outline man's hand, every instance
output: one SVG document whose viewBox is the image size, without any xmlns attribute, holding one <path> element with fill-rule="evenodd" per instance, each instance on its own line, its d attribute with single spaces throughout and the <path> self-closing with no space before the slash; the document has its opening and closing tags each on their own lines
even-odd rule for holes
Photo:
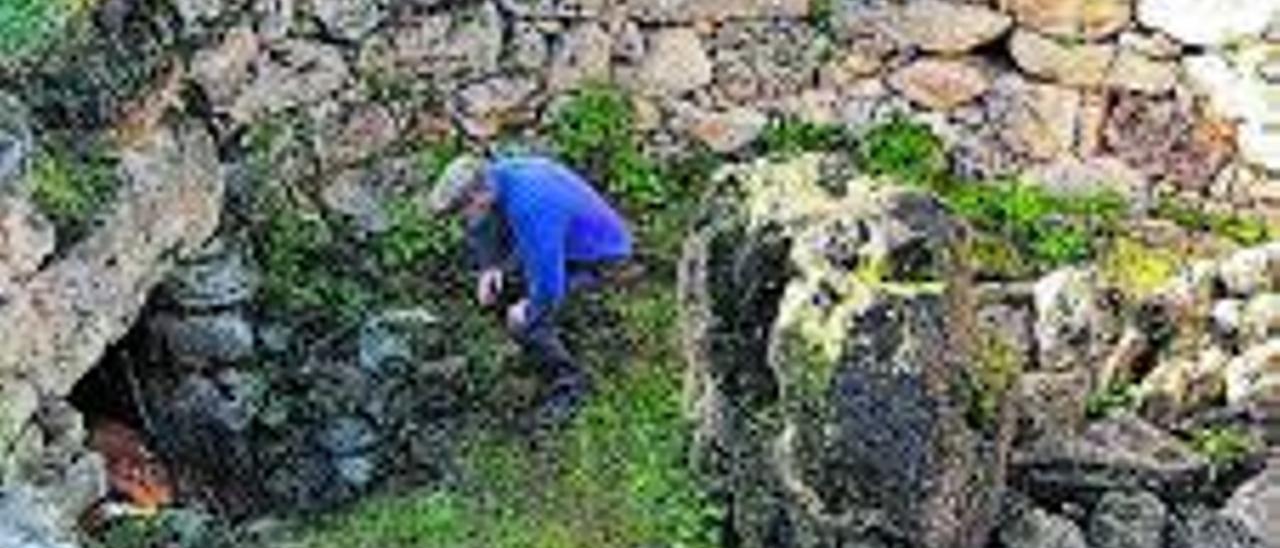
<svg viewBox="0 0 1280 548">
<path fill-rule="evenodd" d="M 489 269 L 484 271 L 480 274 L 477 286 L 477 296 L 479 303 L 483 306 L 492 306 L 496 303 L 502 291 L 504 283 L 504 273 L 499 269 Z"/>
<path fill-rule="evenodd" d="M 510 307 L 507 312 L 507 325 L 509 330 L 513 332 L 520 332 L 527 326 L 529 303 L 527 299 L 523 299 Z"/>
</svg>

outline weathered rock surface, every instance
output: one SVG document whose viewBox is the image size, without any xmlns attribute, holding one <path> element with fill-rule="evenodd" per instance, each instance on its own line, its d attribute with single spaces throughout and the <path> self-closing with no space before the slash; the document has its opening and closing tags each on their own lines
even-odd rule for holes
<svg viewBox="0 0 1280 548">
<path fill-rule="evenodd" d="M 1047 36 L 1027 30 L 1017 30 L 1010 41 L 1010 51 L 1018 65 L 1027 73 L 1055 82 L 1075 86 L 1097 86 L 1102 84 L 1107 76 L 1115 55 L 1115 46 L 1104 44 L 1068 44 Z"/>
<path fill-rule="evenodd" d="M 1164 544 L 1164 531 L 1166 526 L 1167 512 L 1165 505 L 1159 498 L 1147 491 L 1137 491 L 1132 493 L 1118 492 L 1106 493 L 1098 503 L 1090 517 L 1087 536 L 1090 547 L 1101 548 L 1162 548 Z"/>
<path fill-rule="evenodd" d="M 29 201 L 0 195 L 0 295 L 6 293 L 5 287 L 14 282 L 20 283 L 38 270 L 45 258 L 53 252 L 55 243 L 54 227 Z"/>
<path fill-rule="evenodd" d="M 1010 522 L 1003 525 L 998 535 L 1002 548 L 1086 548 L 1087 544 L 1079 527 L 1066 518 L 1051 514 L 1039 508 L 1034 508 L 1021 513 Z"/>
<path fill-rule="evenodd" d="M 665 23 L 672 23 L 702 21 L 722 21 L 730 19 L 759 19 L 773 17 L 803 18 L 809 14 L 811 4 L 806 0 L 630 0 L 623 5 L 626 13 L 643 21 Z"/>
<path fill-rule="evenodd" d="M 720 181 L 744 192 L 744 202 L 712 204 L 707 218 L 715 220 L 691 239 L 681 268 L 693 405 L 699 424 L 699 452 L 720 475 L 724 492 L 741 511 L 730 524 L 745 546 L 821 546 L 837 538 L 867 542 L 890 539 L 909 547 L 983 546 L 993 524 L 995 503 L 1001 491 L 1003 454 L 1008 435 L 1002 393 L 992 394 L 998 410 L 992 424 L 968 423 L 956 391 L 972 366 L 965 328 L 974 321 L 968 302 L 965 270 L 956 251 L 963 235 L 934 200 L 911 192 L 874 192 L 862 181 L 849 182 L 844 200 L 819 187 L 818 158 L 806 157 L 790 163 L 737 166 L 723 173 Z M 778 420 L 752 425 L 746 410 L 765 407 L 777 409 Z"/>
<path fill-rule="evenodd" d="M 939 0 L 924 0 L 909 3 L 887 10 L 884 20 L 887 32 L 904 45 L 918 47 L 928 52 L 945 53 L 962 53 L 991 42 L 1006 32 L 1012 24 L 1011 17 L 976 4 L 956 3 Z"/>
<path fill-rule="evenodd" d="M 713 75 L 713 64 L 704 47 L 701 38 L 693 29 L 677 27 L 659 31 L 651 36 L 651 43 L 645 58 L 636 71 L 634 85 L 637 92 L 652 95 L 677 95 L 711 84 Z"/>
<path fill-rule="evenodd" d="M 1128 24 L 1132 13 L 1132 0 L 999 0 L 999 5 L 1005 10 L 1013 14 L 1020 25 L 1063 38 L 1097 40 L 1116 33 Z"/>
<path fill-rule="evenodd" d="M 1273 463 L 1268 470 L 1242 485 L 1232 496 L 1224 513 L 1244 523 L 1253 535 L 1262 540 L 1262 546 L 1273 548 L 1280 546 L 1280 468 Z"/>
<path fill-rule="evenodd" d="M 1267 27 L 1278 7 L 1275 3 L 1267 0 L 1139 0 L 1137 4 L 1138 18 L 1143 25 L 1163 31 L 1183 43 L 1206 46 L 1224 45 L 1233 41 L 1260 36 Z"/>
<path fill-rule="evenodd" d="M 989 78 L 972 60 L 964 60 L 937 58 L 923 58 L 893 73 L 888 79 L 889 85 L 910 100 L 927 108 L 938 110 L 948 110 L 958 107 L 975 99 L 987 91 L 991 85 Z"/>
<path fill-rule="evenodd" d="M 9 189 L 24 175 L 28 158 L 34 149 L 34 141 L 28 117 L 27 107 L 16 97 L 5 93 L 0 93 L 0 189 Z"/>
</svg>

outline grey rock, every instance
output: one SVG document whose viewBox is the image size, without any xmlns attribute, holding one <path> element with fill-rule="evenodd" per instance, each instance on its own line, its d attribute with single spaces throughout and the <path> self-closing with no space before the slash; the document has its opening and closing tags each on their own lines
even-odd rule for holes
<svg viewBox="0 0 1280 548">
<path fill-rule="evenodd" d="M 1226 368 L 1226 392 L 1227 400 L 1231 405 L 1250 408 L 1264 418 L 1274 418 L 1280 415 L 1280 338 L 1275 338 L 1254 346 L 1248 347 L 1239 355 L 1232 359 Z"/>
<path fill-rule="evenodd" d="M 611 74 L 612 37 L 600 23 L 589 22 L 573 27 L 563 34 L 553 55 L 548 80 L 549 87 L 553 90 L 569 90 L 589 82 L 600 82 L 608 80 Z"/>
<path fill-rule="evenodd" d="M 401 367 L 444 357 L 443 346 L 445 341 L 442 322 L 435 315 L 423 309 L 408 309 L 384 312 L 366 321 L 361 327 L 359 335 L 359 364 L 361 369 L 367 372 L 379 374 Z"/>
<path fill-rule="evenodd" d="M 1241 317 L 1241 334 L 1246 345 L 1259 344 L 1271 337 L 1280 336 L 1280 293 L 1262 293 L 1253 296 L 1244 305 Z"/>
<path fill-rule="evenodd" d="M 1239 334 L 1242 323 L 1244 308 L 1244 301 L 1237 299 L 1223 299 L 1214 303 L 1210 318 L 1212 332 L 1221 339 L 1232 340 Z"/>
<path fill-rule="evenodd" d="M 0 93 L 0 190 L 9 190 L 19 183 L 25 175 L 28 158 L 34 150 L 35 144 L 31 130 L 28 109 L 18 98 L 6 93 Z"/>
<path fill-rule="evenodd" d="M 1222 260 L 1218 265 L 1218 277 L 1227 292 L 1232 295 L 1245 297 L 1275 288 L 1280 288 L 1280 242 L 1273 242 L 1259 246 L 1239 251 Z"/>
<path fill-rule="evenodd" d="M 824 546 L 877 542 L 875 530 L 888 530 L 905 546 L 972 546 L 991 531 L 1011 425 L 1005 421 L 1003 394 L 994 397 L 997 411 L 989 423 L 970 422 L 951 398 L 961 390 L 966 351 L 946 334 L 975 322 L 969 309 L 952 308 L 972 297 L 953 247 L 962 240 L 959 226 L 934 199 L 912 192 L 876 190 L 868 180 L 847 181 L 841 199 L 827 191 L 819 156 L 806 156 L 786 162 L 761 161 L 727 168 L 715 180 L 742 193 L 707 204 L 706 225 L 691 237 L 680 269 L 686 352 L 691 358 L 688 389 L 696 419 L 698 457 L 725 474 L 718 478 L 738 509 L 729 525 L 746 546 Z M 773 420 L 757 422 L 741 411 L 752 407 L 768 401 L 780 412 Z M 785 514 L 793 529 L 772 521 Z"/>
<path fill-rule="evenodd" d="M 222 372 L 216 380 L 201 374 L 189 374 L 183 378 L 177 389 L 172 394 L 172 405 L 171 420 L 189 430 L 200 428 L 213 428 L 222 433 L 240 433 L 246 431 L 261 408 L 264 391 L 263 387 L 252 375 L 228 369 Z"/>
<path fill-rule="evenodd" d="M 227 109 L 233 119 L 242 123 L 249 123 L 264 115 L 278 112 L 294 107 L 318 103 L 349 84 L 350 72 L 342 53 L 337 47 L 322 43 L 293 39 L 271 44 L 262 62 L 255 67 L 255 78 L 248 84 Z"/>
<path fill-rule="evenodd" d="M 1016 485 L 1025 492 L 1084 502 L 1095 500 L 1110 491 L 1148 490 L 1160 494 L 1182 493 L 1199 485 L 1209 472 L 1210 463 L 1177 438 L 1131 413 L 1116 414 L 1091 424 L 1082 435 L 1066 438 L 1046 437 L 1015 453 L 1011 471 Z"/>
<path fill-rule="evenodd" d="M 550 57 L 550 52 L 547 35 L 535 24 L 527 22 L 516 22 L 513 26 L 510 48 L 512 52 L 511 61 L 515 66 L 531 70 L 541 70 L 548 64 Z"/>
<path fill-rule="evenodd" d="M 1159 498 L 1147 491 L 1139 491 L 1131 493 L 1115 492 L 1105 494 L 1091 514 L 1088 529 L 1089 545 L 1094 548 L 1162 548 L 1164 544 L 1164 533 L 1167 516 L 1167 510 Z"/>
<path fill-rule="evenodd" d="M 188 27 L 197 27 L 218 17 L 225 11 L 224 0 L 174 0 L 174 4 L 179 15 L 184 21 Z"/>
<path fill-rule="evenodd" d="M 375 478 L 377 466 L 373 460 L 366 456 L 347 456 L 335 460 L 334 467 L 343 481 L 358 489 L 368 486 Z"/>
<path fill-rule="evenodd" d="M 206 132 L 192 125 L 175 129 L 165 127 L 154 134 L 142 136 L 139 143 L 122 151 L 123 185 L 118 194 L 119 200 L 103 218 L 99 228 L 60 260 L 44 268 L 0 305 L 0 371 L 22 371 L 47 393 L 69 393 L 73 385 L 98 362 L 107 347 L 131 329 L 148 296 L 178 261 L 191 257 L 215 231 L 221 216 L 223 182 L 213 140 Z"/>
<path fill-rule="evenodd" d="M 54 227 L 31 202 L 20 198 L 0 195 L 0 297 L 5 293 L 4 287 L 13 282 L 20 282 L 37 272 L 45 259 L 53 253 L 55 245 Z"/>
<path fill-rule="evenodd" d="M 166 344 L 167 348 L 175 355 L 182 358 L 195 358 L 217 363 L 235 363 L 252 357 L 255 352 L 255 342 L 251 324 L 239 312 L 221 312 L 204 315 L 190 315 L 184 316 L 162 315 L 153 319 L 151 323 L 153 333 Z"/>
<path fill-rule="evenodd" d="M 1224 513 L 1197 507 L 1192 507 L 1178 512 L 1176 517 L 1172 519 L 1168 533 L 1167 548 L 1267 548 L 1263 542 L 1255 535 L 1243 521 Z"/>
<path fill-rule="evenodd" d="M 491 75 L 497 71 L 503 48 L 504 21 L 496 5 L 490 2 L 466 4 L 425 18 L 412 20 L 406 25 L 399 26 L 389 33 L 395 62 L 414 73 L 438 82 L 450 82 L 467 81 Z"/>
<path fill-rule="evenodd" d="M 1267 469 L 1238 488 L 1228 501 L 1224 514 L 1238 520 L 1247 527 L 1252 534 L 1263 541 L 1263 546 L 1270 548 L 1280 547 L 1280 463 L 1273 461 Z"/>
<path fill-rule="evenodd" d="M 333 420 L 318 434 L 317 443 L 327 452 L 332 455 L 342 457 L 363 454 L 374 448 L 380 442 L 380 437 L 372 424 L 366 419 L 355 416 L 345 416 Z"/>
<path fill-rule="evenodd" d="M 76 548 L 76 544 L 69 538 L 69 533 L 58 528 L 50 509 L 41 502 L 36 495 L 26 489 L 8 487 L 0 491 L 0 545 L 9 548 Z"/>
<path fill-rule="evenodd" d="M 375 30 L 387 15 L 388 3 L 384 0 L 313 0 L 312 4 L 316 16 L 321 22 L 328 33 L 333 37 L 352 42 L 357 42 Z"/>
<path fill-rule="evenodd" d="M 714 67 L 700 36 L 691 28 L 675 27 L 658 31 L 650 37 L 650 46 L 636 72 L 634 86 L 635 90 L 649 96 L 679 95 L 705 86 L 712 83 Z"/>
<path fill-rule="evenodd" d="M 296 15 L 297 0 L 258 0 L 253 3 L 253 10 L 257 20 L 257 30 L 262 39 L 266 41 L 276 41 L 286 38 L 293 26 Z"/>
<path fill-rule="evenodd" d="M 199 50 L 193 57 L 191 68 L 193 78 L 203 89 L 210 102 L 219 108 L 226 108 L 235 98 L 237 93 L 251 78 L 251 67 L 261 50 L 261 39 L 249 26 L 238 26 L 228 31 L 220 44 L 215 47 Z"/>
<path fill-rule="evenodd" d="M 260 284 L 260 278 L 256 270 L 250 263 L 245 250 L 238 242 L 219 238 L 206 246 L 199 257 L 183 264 L 173 270 L 163 285 L 164 294 L 182 309 L 192 311 L 204 311 L 243 304 L 252 300 Z"/>
<path fill-rule="evenodd" d="M 594 19 L 601 15 L 603 9 L 610 5 L 609 0 L 500 0 L 499 4 L 509 13 L 513 14 L 522 19 Z"/>
<path fill-rule="evenodd" d="M 490 138 L 498 135 L 507 124 L 518 119 L 523 109 L 533 98 L 538 89 L 538 83 L 525 77 L 499 75 L 469 84 L 456 92 L 450 106 L 453 116 L 459 123 L 465 133 L 475 138 Z"/>
<path fill-rule="evenodd" d="M 1105 326 L 1110 323 L 1105 314 L 1094 273 L 1086 270 L 1070 268 L 1054 272 L 1035 283 L 1034 296 L 1036 320 L 1034 329 L 1040 367 L 1051 370 L 1070 370 L 1087 366 L 1100 358 L 1105 337 Z"/>
<path fill-rule="evenodd" d="M 1078 526 L 1066 518 L 1049 513 L 1039 508 L 1033 508 L 1022 513 L 1001 528 L 998 537 L 1002 548 L 1087 548 L 1083 534 Z"/>
<path fill-rule="evenodd" d="M 888 9 L 884 15 L 885 26 L 888 33 L 907 47 L 918 47 L 928 52 L 945 53 L 959 53 L 966 52 L 992 41 L 1006 32 L 1013 23 L 1012 18 L 1000 12 L 975 4 L 945 2 L 940 0 L 919 0 Z"/>
</svg>

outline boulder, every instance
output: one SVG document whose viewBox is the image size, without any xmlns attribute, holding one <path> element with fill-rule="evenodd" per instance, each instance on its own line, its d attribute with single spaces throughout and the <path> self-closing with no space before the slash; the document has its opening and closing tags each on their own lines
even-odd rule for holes
<svg viewBox="0 0 1280 548">
<path fill-rule="evenodd" d="M 255 342 L 252 326 L 239 312 L 219 312 L 210 314 L 190 315 L 158 315 L 150 320 L 151 333 L 175 355 L 185 359 L 193 359 L 222 364 L 231 364 L 251 359 L 255 354 Z"/>
<path fill-rule="evenodd" d="M 1036 317 L 1035 336 L 1039 364 L 1042 369 L 1058 371 L 1069 371 L 1077 369 L 1090 369 L 1103 357 L 1109 324 L 1114 323 L 1106 312 L 1096 276 L 1092 271 L 1075 268 L 1064 268 L 1039 279 L 1034 288 L 1034 297 Z"/>
<path fill-rule="evenodd" d="M 247 303 L 252 300 L 260 284 L 259 275 L 251 263 L 244 245 L 228 239 L 213 239 L 193 257 L 175 267 L 167 277 L 161 289 L 161 294 L 176 306 L 186 311 L 204 311 L 227 308 Z"/>
<path fill-rule="evenodd" d="M 107 347 L 125 334 L 150 295 L 178 260 L 195 254 L 218 226 L 221 212 L 223 181 L 213 140 L 205 131 L 186 125 L 174 129 L 164 128 L 135 147 L 122 151 L 123 186 L 118 193 L 118 201 L 104 217 L 100 227 L 60 260 L 49 265 L 17 287 L 11 298 L 0 304 L 0 372 L 18 371 L 35 380 L 43 391 L 62 395 L 101 358 Z"/>
<path fill-rule="evenodd" d="M 1000 7 L 1013 15 L 1020 25 L 1059 37 L 1071 39 L 1100 40 L 1116 33 L 1129 25 L 1132 12 L 1132 0 L 999 0 Z"/>
<path fill-rule="evenodd" d="M 713 64 L 698 34 L 691 28 L 676 27 L 658 31 L 650 37 L 650 46 L 635 75 L 634 88 L 640 93 L 656 96 L 679 95 L 706 86 L 712 82 Z"/>
<path fill-rule="evenodd" d="M 927 52 L 952 54 L 966 52 L 993 41 L 1005 33 L 1012 24 L 1012 19 L 1004 14 L 976 4 L 957 3 L 938 0 L 922 0 L 895 6 L 884 15 L 885 31 L 904 46 L 917 47 Z"/>
<path fill-rule="evenodd" d="M 388 2 L 384 0 L 312 0 L 312 9 L 327 33 L 334 38 L 349 42 L 357 42 L 375 30 L 388 14 Z"/>
<path fill-rule="evenodd" d="M 811 7 L 809 0 L 631 0 L 622 5 L 623 12 L 632 18 L 651 23 L 686 23 L 702 21 L 724 21 L 734 19 L 759 19 L 782 18 L 803 19 L 809 15 Z"/>
<path fill-rule="evenodd" d="M 1162 94 L 1172 91 L 1179 82 L 1179 65 L 1174 61 L 1153 59 L 1144 54 L 1128 49 L 1122 48 L 1109 65 L 1109 70 L 1106 76 L 1106 85 L 1111 88 L 1152 95 Z"/>
<path fill-rule="evenodd" d="M 25 175 L 28 158 L 34 150 L 35 145 L 30 126 L 28 109 L 19 99 L 6 93 L 0 93 L 0 190 L 8 190 L 19 184 Z"/>
<path fill-rule="evenodd" d="M 1093 87 L 1101 85 L 1108 76 L 1115 56 L 1115 46 L 1107 44 L 1069 44 L 1029 30 L 1017 30 L 1010 40 L 1010 52 L 1020 68 L 1027 73 L 1054 82 L 1070 86 Z"/>
<path fill-rule="evenodd" d="M 975 100 L 990 88 L 991 82 L 986 73 L 973 60 L 942 58 L 922 58 L 893 73 L 888 80 L 891 87 L 906 98 L 926 108 L 943 111 L 950 110 Z"/>
<path fill-rule="evenodd" d="M 241 25 L 228 30 L 221 43 L 213 47 L 202 49 L 196 52 L 191 63 L 191 77 L 203 90 L 207 98 L 216 108 L 225 109 L 233 102 L 241 88 L 252 79 L 250 71 L 262 48 L 260 36 L 248 25 Z"/>
<path fill-rule="evenodd" d="M 715 480 L 737 509 L 728 526 L 744 546 L 825 546 L 835 542 L 875 542 L 890 539 L 902 546 L 931 547 L 984 546 L 993 525 L 1011 425 L 1005 398 L 1010 379 L 986 370 L 969 343 L 975 319 L 960 249 L 964 231 L 933 198 L 915 192 L 873 189 L 869 181 L 850 181 L 837 196 L 819 174 L 819 157 L 805 156 L 786 163 L 759 162 L 728 168 L 717 178 L 726 198 L 708 205 L 707 224 L 690 238 L 680 270 L 691 412 L 695 414 L 697 458 L 718 473 Z M 971 376 L 992 380 L 986 391 L 966 398 Z M 991 403 L 989 414 L 969 413 L 979 397 Z"/>
<path fill-rule="evenodd" d="M 1237 122 L 1236 128 L 1240 155 L 1249 162 L 1274 170 L 1280 169 L 1280 132 L 1276 128 L 1280 120 L 1280 113 L 1270 106 L 1267 98 L 1276 94 L 1277 84 L 1267 82 L 1265 68 L 1280 50 L 1280 43 L 1259 43 L 1249 42 L 1230 50 L 1213 51 L 1184 58 L 1183 65 L 1189 80 L 1202 92 L 1209 96 L 1215 111 Z"/>
<path fill-rule="evenodd" d="M 1207 188 L 1232 155 L 1236 145 L 1230 137 L 1232 131 L 1225 121 L 1197 108 L 1189 98 L 1169 99 L 1137 93 L 1119 94 L 1105 125 L 1104 133 L 1106 144 L 1117 156 L 1149 178 L 1168 181 L 1183 189 L 1194 190 Z"/>
<path fill-rule="evenodd" d="M 1159 498 L 1147 491 L 1113 492 L 1105 494 L 1098 503 L 1090 515 L 1087 538 L 1091 548 L 1164 548 L 1164 533 L 1167 517 L 1167 510 Z"/>
<path fill-rule="evenodd" d="M 1131 413 L 1119 413 L 1093 423 L 1081 435 L 1067 438 L 1044 438 L 1015 454 L 1011 470 L 1011 480 L 1021 491 L 1047 503 L 1074 502 L 1092 504 L 1111 491 L 1149 490 L 1162 496 L 1176 496 L 1196 489 L 1209 475 L 1210 463 L 1177 438 Z"/>
<path fill-rule="evenodd" d="M 1004 548 L 1087 548 L 1083 534 L 1078 526 L 1066 518 L 1049 513 L 1039 508 L 1032 509 L 1019 513 L 1017 517 L 1002 526 L 999 534 L 1000 546 Z"/>
<path fill-rule="evenodd" d="M 1280 338 L 1275 338 L 1258 345 L 1247 349 L 1228 364 L 1226 372 L 1226 389 L 1227 399 L 1232 405 L 1257 407 L 1272 413 L 1280 412 Z"/>
<path fill-rule="evenodd" d="M 1171 521 L 1167 541 L 1168 548 L 1267 548 L 1242 519 L 1194 506 L 1179 511 Z"/>
<path fill-rule="evenodd" d="M 1247 297 L 1256 294 L 1280 289 L 1280 241 L 1238 251 L 1230 255 L 1218 263 L 1217 278 L 1228 294 L 1241 297 Z"/>
<path fill-rule="evenodd" d="M 562 37 L 552 56 L 548 77 L 548 85 L 553 90 L 571 90 L 584 84 L 608 81 L 611 75 L 612 37 L 601 24 L 593 22 L 579 24 L 567 31 Z"/>
<path fill-rule="evenodd" d="M 1245 0 L 1137 0 L 1138 19 L 1145 26 L 1159 30 L 1186 44 L 1202 46 L 1219 46 L 1248 38 L 1261 36 L 1277 10 L 1275 4 L 1267 1 Z"/>
<path fill-rule="evenodd" d="M 76 544 L 68 531 L 59 529 L 51 512 L 35 495 L 26 490 L 9 488 L 0 491 L 0 545 L 13 548 L 76 548 Z"/>
<path fill-rule="evenodd" d="M 1280 548 L 1280 467 L 1273 463 L 1268 469 L 1241 485 L 1230 498 L 1223 513 L 1242 522 L 1256 538 L 1262 540 L 1261 545 L 1266 548 Z"/>
<path fill-rule="evenodd" d="M 55 241 L 54 227 L 29 201 L 14 197 L 0 195 L 0 297 L 5 293 L 4 287 L 14 282 L 21 282 L 39 270 L 44 260 L 54 251 Z"/>
<path fill-rule="evenodd" d="M 226 109 L 231 117 L 240 123 L 249 123 L 264 115 L 279 112 L 292 107 L 312 104 L 322 100 L 349 84 L 349 71 L 341 52 L 337 47 L 321 43 L 299 40 L 287 40 L 272 45 L 268 50 L 269 55 L 259 56 L 261 61 L 255 68 L 255 77 Z"/>
</svg>

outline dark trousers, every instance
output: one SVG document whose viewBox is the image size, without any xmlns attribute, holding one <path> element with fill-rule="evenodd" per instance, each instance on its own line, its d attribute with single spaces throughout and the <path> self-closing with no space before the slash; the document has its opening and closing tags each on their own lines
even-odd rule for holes
<svg viewBox="0 0 1280 548">
<path fill-rule="evenodd" d="M 575 360 L 565 344 L 561 335 L 558 319 L 563 310 L 553 310 L 536 319 L 514 335 L 523 352 L 545 371 L 558 378 L 577 374 L 579 370 Z M 618 265 L 618 261 L 583 262 L 571 261 L 567 266 L 567 296 L 596 290 L 603 286 L 607 272 Z"/>
</svg>

